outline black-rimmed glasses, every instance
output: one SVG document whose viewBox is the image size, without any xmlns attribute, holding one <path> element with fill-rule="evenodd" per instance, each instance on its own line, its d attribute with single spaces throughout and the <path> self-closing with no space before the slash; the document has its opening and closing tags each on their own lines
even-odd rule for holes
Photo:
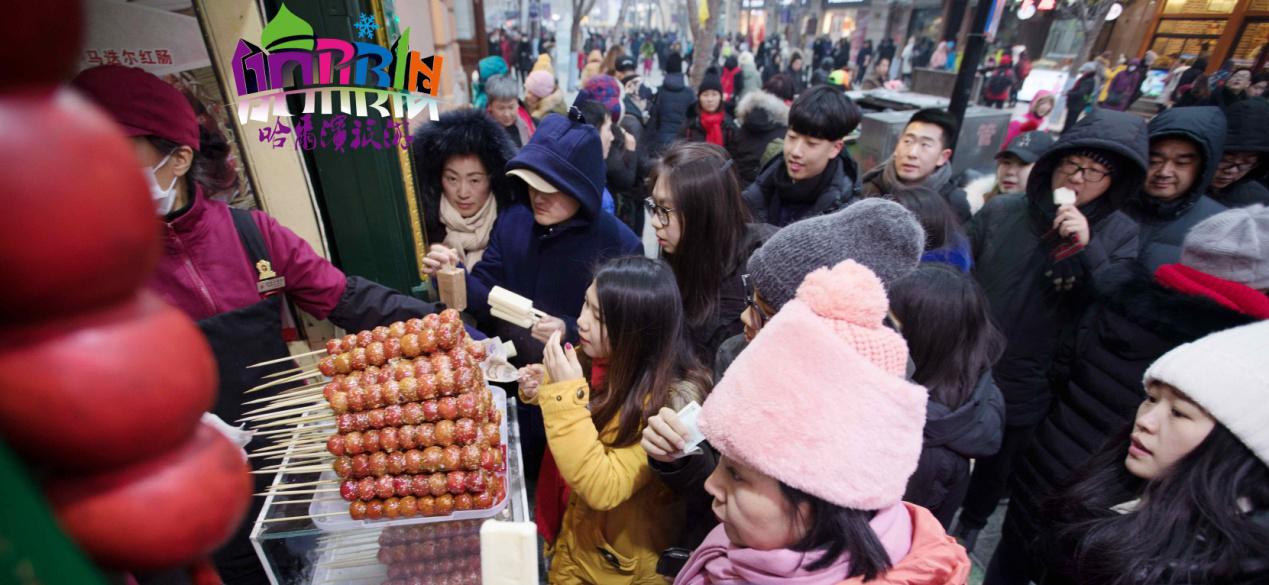
<svg viewBox="0 0 1269 585">
<path fill-rule="evenodd" d="M 670 221 L 670 215 L 675 210 L 659 205 L 651 196 L 644 199 L 644 205 L 648 212 L 656 218 L 662 226 L 668 226 Z"/>
</svg>

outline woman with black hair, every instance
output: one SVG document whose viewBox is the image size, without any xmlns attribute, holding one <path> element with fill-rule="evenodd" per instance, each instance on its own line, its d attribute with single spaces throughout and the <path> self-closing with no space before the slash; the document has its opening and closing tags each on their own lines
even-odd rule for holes
<svg viewBox="0 0 1269 585">
<path fill-rule="evenodd" d="M 1004 338 L 991 322 L 984 294 L 969 276 L 948 266 L 937 264 L 923 264 L 914 272 L 895 283 L 889 290 L 892 321 L 906 340 L 915 369 L 910 379 L 929 391 L 921 455 L 917 469 L 908 482 L 904 500 L 928 508 L 945 528 L 949 526 L 967 491 L 970 477 L 970 459 L 994 455 L 1001 446 L 1004 427 L 1004 400 L 991 375 L 991 367 L 1004 351 Z"/>
<path fill-rule="evenodd" d="M 461 262 L 470 268 L 478 262 L 488 244 L 492 229 L 499 212 L 511 204 L 513 197 L 510 180 L 502 170 L 515 154 L 515 148 L 506 132 L 491 118 L 480 111 L 472 109 L 460 109 L 443 114 L 437 121 L 423 125 L 417 133 L 410 149 L 420 188 L 418 197 L 429 244 L 441 244 L 456 251 Z"/>
<path fill-rule="evenodd" d="M 774 230 L 768 226 L 747 223 L 749 217 L 730 158 L 723 149 L 709 143 L 678 143 L 670 149 L 653 170 L 650 181 L 654 186 L 647 205 L 660 249 L 673 269 L 682 294 L 687 327 L 700 360 L 710 366 L 722 341 L 743 331 L 740 315 L 745 309 L 744 284 L 740 281 L 749 257 Z"/>
<path fill-rule="evenodd" d="M 1052 524 L 1050 554 L 1042 584 L 1070 583 L 1093 585 L 1251 584 L 1269 582 L 1269 435 L 1263 431 L 1269 423 L 1269 376 L 1262 353 L 1269 344 L 1269 323 L 1261 322 L 1216 333 L 1172 350 L 1153 363 L 1144 376 L 1146 397 L 1138 409 L 1134 423 L 1111 441 L 1060 496 L 1047 503 L 1046 517 Z"/>
<path fill-rule="evenodd" d="M 607 261 L 596 272 L 577 321 L 581 350 L 592 362 L 589 385 L 573 345 L 562 346 L 559 332 L 547 341 L 543 364 L 521 369 L 521 400 L 541 407 L 551 454 L 571 491 L 550 565 L 551 583 L 651 583 L 664 581 L 655 573 L 660 552 L 673 541 L 682 522 L 677 497 L 655 479 L 639 440 L 647 419 L 664 406 L 676 410 L 703 400 L 710 387 L 708 372 L 693 357 L 687 341 L 681 300 L 672 269 L 663 262 L 640 257 L 622 257 Z"/>
<path fill-rule="evenodd" d="M 961 226 L 957 217 L 945 198 L 933 189 L 923 186 L 905 187 L 894 190 L 887 198 L 895 201 L 913 213 L 925 231 L 927 239 L 921 261 L 942 263 L 954 267 L 963 273 L 967 273 L 973 268 L 973 259 L 968 238 Z"/>
</svg>

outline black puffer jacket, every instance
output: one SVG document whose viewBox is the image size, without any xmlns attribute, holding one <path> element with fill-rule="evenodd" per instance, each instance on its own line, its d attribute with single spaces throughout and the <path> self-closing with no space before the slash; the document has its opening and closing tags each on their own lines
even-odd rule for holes
<svg viewBox="0 0 1269 585">
<path fill-rule="evenodd" d="M 815 188 L 806 194 L 805 200 L 798 201 L 789 197 L 780 186 L 790 184 L 783 157 L 774 157 L 760 172 L 757 178 L 742 194 L 754 221 L 782 227 L 800 219 L 828 213 L 841 209 L 858 199 L 858 166 L 843 147 L 840 156 L 829 163 L 822 175 L 806 180 L 816 182 Z"/>
<path fill-rule="evenodd" d="M 1011 534 L 1024 535 L 1029 539 L 1041 536 L 1040 502 L 1058 489 L 1111 438 L 1128 427 L 1144 397 L 1142 378 L 1149 365 L 1172 348 L 1218 331 L 1252 322 L 1253 318 L 1227 308 L 1202 296 L 1188 295 L 1163 286 L 1137 264 L 1110 269 L 1099 283 L 1096 303 L 1081 322 L 1073 347 L 1074 359 L 1069 382 L 1056 393 L 1054 404 L 1039 427 L 1030 447 L 1015 466 L 1009 507 L 1005 521 Z M 1040 550 L 1031 552 L 1039 560 Z"/>
<path fill-rule="evenodd" d="M 1148 141 L 1146 122 L 1135 114 L 1096 109 L 1066 132 L 1048 153 L 1037 161 L 1030 175 L 1027 192 L 995 196 L 967 225 L 975 262 L 974 275 L 988 298 L 994 322 L 1007 337 L 1007 350 L 992 370 L 1006 401 L 1008 425 L 1029 426 L 1041 421 L 1050 400 L 1049 376 L 1053 366 L 1054 350 L 1065 326 L 1076 323 L 1087 303 L 1091 280 L 1113 264 L 1134 262 L 1138 248 L 1136 222 L 1118 210 L 1135 195 L 1146 174 Z M 1091 240 L 1083 250 L 1059 264 L 1054 262 L 1043 236 L 1051 230 L 1056 211 L 1051 192 L 1053 170 L 1067 153 L 1089 147 L 1114 153 L 1124 161 L 1108 192 L 1082 209 L 1091 224 Z M 1077 271 L 1072 290 L 1055 290 L 1052 273 L 1057 268 Z"/>
<path fill-rule="evenodd" d="M 687 120 L 688 110 L 696 99 L 693 90 L 687 86 L 683 74 L 667 74 L 656 96 L 655 103 L 651 106 L 650 119 L 646 128 L 644 140 L 649 141 L 649 155 L 654 158 L 678 138 Z"/>
<path fill-rule="evenodd" d="M 789 107 L 779 98 L 765 91 L 760 90 L 749 93 L 741 99 L 736 109 L 736 117 L 741 122 L 735 140 L 729 148 L 742 185 L 750 185 L 757 177 L 761 167 L 761 159 L 768 145 L 774 140 L 785 137 L 787 130 Z"/>
<path fill-rule="evenodd" d="M 1269 130 L 1269 102 L 1262 98 L 1245 100 L 1231 106 L 1225 110 L 1228 126 L 1228 132 L 1225 143 L 1225 152 L 1253 152 L 1260 153 L 1260 162 L 1258 166 L 1250 170 L 1243 178 L 1221 190 L 1212 190 L 1211 196 L 1219 202 L 1229 207 L 1243 207 L 1256 204 L 1269 204 L 1269 191 L 1261 181 L 1269 172 Z"/>
<path fill-rule="evenodd" d="M 948 527 L 967 493 L 970 476 L 970 459 L 993 455 L 999 450 L 1003 438 L 1005 410 L 1003 398 L 989 371 L 983 374 L 969 400 L 954 410 L 933 400 L 928 402 L 923 437 L 923 447 L 917 469 L 909 479 L 903 500 L 928 508 L 944 526 Z"/>
<path fill-rule="evenodd" d="M 1219 108 L 1207 106 L 1169 109 L 1153 118 L 1149 124 L 1150 139 L 1179 138 L 1187 140 L 1197 145 L 1203 159 L 1201 174 L 1187 193 L 1173 201 L 1162 201 L 1153 197 L 1143 188 L 1125 210 L 1139 225 L 1139 246 L 1138 261 L 1151 273 L 1161 265 L 1179 262 L 1184 237 L 1194 225 L 1211 216 L 1226 210 L 1224 206 L 1205 195 L 1220 159 L 1225 138 L 1226 123 L 1225 116 Z"/>
<path fill-rule="evenodd" d="M 481 110 L 459 109 L 441 115 L 438 120 L 422 125 L 417 132 L 411 145 L 411 156 L 420 189 L 418 199 L 428 243 L 440 243 L 446 238 L 447 230 L 441 220 L 439 208 L 443 192 L 441 184 L 445 162 L 453 155 L 474 154 L 481 160 L 489 177 L 492 192 L 496 199 L 499 214 L 513 202 L 514 190 L 504 172 L 505 164 L 515 156 L 516 149 L 507 132 Z"/>
</svg>

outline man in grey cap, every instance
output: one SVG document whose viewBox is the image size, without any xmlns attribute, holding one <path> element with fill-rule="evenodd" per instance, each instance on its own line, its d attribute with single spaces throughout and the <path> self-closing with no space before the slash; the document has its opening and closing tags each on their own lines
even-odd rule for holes
<svg viewBox="0 0 1269 585">
<path fill-rule="evenodd" d="M 792 299 L 806 275 L 820 267 L 831 267 L 850 258 L 874 271 L 887 287 L 915 269 L 924 250 L 925 232 L 913 214 L 895 202 L 877 197 L 856 202 L 837 212 L 805 219 L 784 227 L 752 254 L 748 264 L 749 273 L 745 276 L 747 309 L 742 317 L 745 325 L 744 334 L 728 339 L 719 349 L 715 364 L 715 379 L 719 379 L 731 362 L 770 318 Z"/>
</svg>

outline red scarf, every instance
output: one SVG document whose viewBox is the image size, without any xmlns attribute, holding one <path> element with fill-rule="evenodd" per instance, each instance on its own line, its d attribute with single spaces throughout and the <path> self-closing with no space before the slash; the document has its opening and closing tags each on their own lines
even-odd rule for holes
<svg viewBox="0 0 1269 585">
<path fill-rule="evenodd" d="M 700 112 L 700 121 L 705 133 L 706 142 L 720 146 L 725 146 L 722 126 L 724 119 L 724 114 L 721 110 L 713 113 Z"/>
<path fill-rule="evenodd" d="M 561 529 L 563 516 L 567 506 L 571 490 L 560 474 L 549 447 L 544 454 L 540 468 L 535 497 L 535 519 L 539 533 L 549 545 L 553 545 Z M 606 377 L 607 359 L 593 359 L 591 366 L 590 388 L 602 388 Z"/>
<path fill-rule="evenodd" d="M 1169 288 L 1187 294 L 1204 296 L 1229 309 L 1260 319 L 1269 319 L 1269 297 L 1262 293 L 1245 285 L 1216 277 L 1182 264 L 1164 264 L 1155 271 L 1156 280 Z"/>
</svg>

